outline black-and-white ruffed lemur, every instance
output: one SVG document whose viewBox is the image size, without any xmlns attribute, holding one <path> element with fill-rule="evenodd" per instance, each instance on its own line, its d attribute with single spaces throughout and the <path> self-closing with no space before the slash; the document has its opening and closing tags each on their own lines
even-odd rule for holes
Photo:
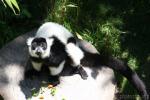
<svg viewBox="0 0 150 100">
<path fill-rule="evenodd" d="M 55 77 L 56 75 L 56 77 L 61 73 L 63 69 L 66 64 L 69 66 L 73 67 L 76 69 L 83 79 L 87 79 L 87 74 L 83 68 L 81 67 L 80 62 L 84 55 L 83 51 L 76 45 L 76 40 L 74 37 L 67 29 L 60 25 L 55 23 L 49 22 L 44 24 L 38 29 L 38 30 L 35 36 L 36 37 L 30 37 L 27 41 L 27 43 L 31 60 L 33 67 L 36 71 L 40 71 L 42 67 L 42 66 L 46 66 L 49 68 L 50 74 L 51 75 Z"/>
<path fill-rule="evenodd" d="M 56 23 L 51 22 L 47 22 L 40 26 L 40 27 L 36 33 L 35 37 L 32 37 L 28 38 L 27 43 L 30 56 L 33 67 L 36 71 L 40 71 L 43 65 L 48 67 L 50 71 L 50 75 L 55 76 L 59 76 L 66 64 L 69 64 L 70 67 L 72 67 L 76 68 L 78 73 L 80 74 L 83 79 L 87 79 L 88 76 L 86 72 L 82 67 L 83 66 L 91 66 L 96 68 L 100 65 L 105 66 L 107 66 L 111 68 L 115 71 L 119 73 L 128 79 L 128 80 L 136 89 L 141 96 L 145 99 L 146 99 L 147 93 L 144 83 L 142 81 L 136 73 L 136 72 L 131 69 L 127 64 L 115 58 L 107 56 L 103 56 L 97 53 L 91 53 L 84 50 L 77 45 L 75 37 L 64 27 L 63 26 Z"/>
</svg>

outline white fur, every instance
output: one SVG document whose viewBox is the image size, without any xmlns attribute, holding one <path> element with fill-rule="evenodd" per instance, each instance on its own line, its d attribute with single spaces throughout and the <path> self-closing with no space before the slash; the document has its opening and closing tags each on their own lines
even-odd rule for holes
<svg viewBox="0 0 150 100">
<path fill-rule="evenodd" d="M 38 71 L 40 71 L 42 66 L 42 63 L 37 63 L 32 61 L 33 68 Z"/>
<path fill-rule="evenodd" d="M 50 66 L 49 68 L 51 75 L 59 75 L 57 74 L 61 73 L 62 69 L 63 71 L 65 61 L 63 61 L 63 63 L 62 61 L 58 67 L 52 67 Z"/>
<path fill-rule="evenodd" d="M 73 43 L 68 43 L 66 46 L 66 50 L 69 55 L 73 61 L 73 66 L 77 66 L 80 65 L 80 60 L 84 57 L 84 53 L 83 52 L 80 48 Z"/>
<path fill-rule="evenodd" d="M 31 37 L 27 39 L 27 45 L 30 46 L 31 46 L 32 40 L 33 42 L 34 37 Z"/>
<path fill-rule="evenodd" d="M 36 34 L 37 37 L 47 37 L 45 38 L 55 36 L 59 39 L 65 44 L 67 43 L 68 38 L 73 37 L 73 35 L 64 27 L 63 26 L 56 23 L 51 22 L 47 22 L 43 24 L 38 30 Z"/>
</svg>

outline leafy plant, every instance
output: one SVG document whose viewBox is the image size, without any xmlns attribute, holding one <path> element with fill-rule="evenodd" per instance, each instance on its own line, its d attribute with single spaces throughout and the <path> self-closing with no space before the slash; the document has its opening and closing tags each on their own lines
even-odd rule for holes
<svg viewBox="0 0 150 100">
<path fill-rule="evenodd" d="M 18 15 L 20 13 L 20 9 L 16 0 L 1 0 L 6 8 L 8 5 L 12 10 L 14 13 L 14 14 Z"/>
</svg>

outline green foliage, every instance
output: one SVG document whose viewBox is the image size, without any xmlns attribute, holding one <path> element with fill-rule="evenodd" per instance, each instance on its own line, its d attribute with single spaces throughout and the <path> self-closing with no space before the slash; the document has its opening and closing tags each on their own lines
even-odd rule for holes
<svg viewBox="0 0 150 100">
<path fill-rule="evenodd" d="M 34 89 L 31 89 L 32 96 L 36 96 L 35 97 L 39 95 L 39 92 L 37 92 L 36 88 L 32 88 Z"/>
<path fill-rule="evenodd" d="M 114 26 L 113 23 L 109 22 L 107 22 L 101 25 L 99 24 L 98 23 L 97 28 L 93 33 L 87 29 L 85 31 L 81 32 L 84 39 L 88 40 L 90 42 L 95 45 L 95 46 L 100 52 L 104 52 L 110 54 L 112 54 L 116 56 L 120 55 L 121 48 L 120 47 L 120 35 L 121 31 Z M 106 51 L 103 51 L 104 50 Z"/>
<path fill-rule="evenodd" d="M 14 13 L 15 15 L 16 13 L 16 15 L 20 13 L 20 9 L 16 0 L 2 0 L 3 3 L 6 8 L 7 6 L 7 5 L 11 8 Z"/>
<path fill-rule="evenodd" d="M 12 11 L 11 9 L 7 9 L 4 5 L 3 7 L 3 3 L 1 1 L 0 4 L 0 48 L 5 44 L 13 39 L 19 35 L 24 33 L 32 29 L 34 28 L 32 27 L 36 28 L 34 27 L 40 24 L 37 24 L 37 21 L 34 21 L 38 19 L 33 19 L 33 15 L 29 12 L 28 7 L 24 4 L 21 6 L 19 7 L 23 10 L 21 10 L 19 15 L 15 15 Z M 20 3 L 19 1 L 18 3 Z"/>
<path fill-rule="evenodd" d="M 70 9 L 72 12 L 73 10 L 78 8 L 78 6 L 74 3 L 68 1 L 70 0 L 56 0 L 58 1 L 54 1 L 51 6 L 53 7 L 51 7 L 51 11 L 49 11 L 49 13 L 46 19 L 44 20 L 47 21 L 52 21 L 63 24 L 65 21 L 69 21 L 65 18 L 67 18 L 67 15 L 71 15 L 74 13 L 70 14 L 69 13 Z"/>
</svg>

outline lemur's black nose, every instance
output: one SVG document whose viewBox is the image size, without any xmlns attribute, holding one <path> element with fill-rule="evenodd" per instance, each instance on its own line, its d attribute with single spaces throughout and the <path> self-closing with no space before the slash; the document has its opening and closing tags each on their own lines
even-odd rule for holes
<svg viewBox="0 0 150 100">
<path fill-rule="evenodd" d="M 37 51 L 36 54 L 40 56 L 41 54 L 41 52 Z"/>
</svg>

